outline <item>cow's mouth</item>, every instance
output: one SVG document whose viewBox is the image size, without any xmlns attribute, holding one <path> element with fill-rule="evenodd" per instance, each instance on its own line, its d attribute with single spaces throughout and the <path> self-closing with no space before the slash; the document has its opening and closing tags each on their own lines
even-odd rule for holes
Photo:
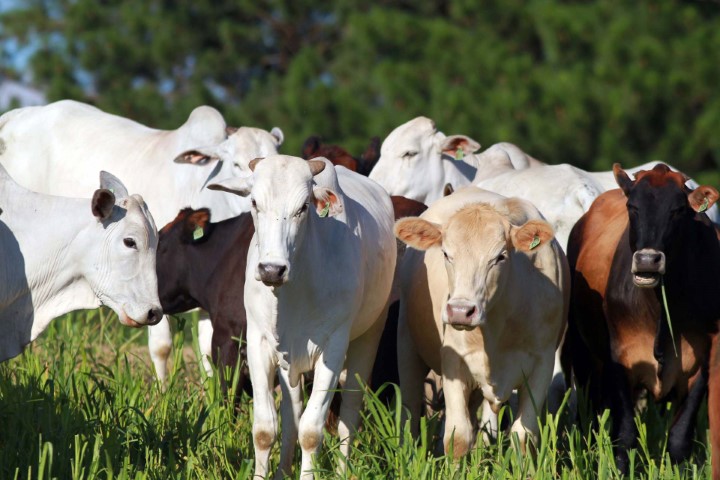
<svg viewBox="0 0 720 480">
<path fill-rule="evenodd" d="M 462 331 L 470 331 L 477 327 L 475 326 L 465 324 L 461 324 L 453 323 L 455 324 L 450 324 L 455 330 Z"/>
<path fill-rule="evenodd" d="M 660 280 L 661 274 L 657 272 L 635 272 L 633 275 L 633 280 L 634 284 L 638 287 L 645 288 L 650 288 L 654 287 L 658 285 Z"/>
<path fill-rule="evenodd" d="M 123 325 L 135 328 L 139 328 L 144 326 L 133 319 L 125 313 L 124 308 L 122 311 L 122 315 L 118 316 L 120 321 Z"/>
</svg>

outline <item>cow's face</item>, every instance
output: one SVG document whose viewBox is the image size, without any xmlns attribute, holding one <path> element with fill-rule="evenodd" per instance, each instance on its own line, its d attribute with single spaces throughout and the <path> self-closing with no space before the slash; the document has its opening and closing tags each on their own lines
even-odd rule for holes
<svg viewBox="0 0 720 480">
<path fill-rule="evenodd" d="M 187 249 L 207 241 L 211 234 L 210 211 L 205 208 L 194 210 L 190 208 L 185 208 L 179 212 L 176 218 L 161 229 L 159 235 L 156 264 L 158 276 L 158 289 L 159 297 L 162 307 L 166 311 L 176 311 L 193 307 L 182 307 L 190 304 L 194 301 L 189 297 L 186 287 L 188 278 L 193 274 L 186 259 Z"/>
<path fill-rule="evenodd" d="M 447 273 L 449 297 L 441 313 L 443 322 L 456 328 L 468 330 L 486 324 L 488 312 L 492 309 L 503 291 L 513 268 L 513 262 L 518 261 L 516 256 L 537 248 L 541 248 L 553 239 L 553 231 L 549 224 L 541 220 L 532 220 L 520 227 L 513 226 L 493 208 L 485 204 L 476 204 L 462 209 L 456 213 L 442 227 L 420 218 L 405 218 L 396 222 L 395 232 L 397 237 L 412 247 L 421 250 L 433 248 L 441 249 Z"/>
<path fill-rule="evenodd" d="M 684 230 L 698 212 L 703 212 L 712 206 L 718 198 L 718 191 L 708 186 L 701 186 L 689 193 L 684 184 L 686 179 L 681 173 L 671 171 L 665 164 L 658 164 L 652 170 L 636 172 L 634 181 L 615 163 L 613 170 L 617 182 L 627 198 L 627 206 L 629 221 L 629 236 L 630 246 L 633 252 L 631 271 L 636 286 L 652 288 L 658 285 L 661 276 L 665 273 L 667 265 L 666 257 L 682 243 Z"/>
<path fill-rule="evenodd" d="M 425 117 L 418 117 L 398 127 L 388 135 L 382 145 L 379 159 L 368 176 L 379 184 L 391 195 L 402 196 L 428 204 L 441 197 L 446 182 L 444 161 L 453 161 L 457 157 L 469 155 L 481 147 L 478 143 L 467 137 L 459 135 L 446 137 L 442 132 L 438 132 L 433 121 Z"/>
<path fill-rule="evenodd" d="M 91 228 L 92 234 L 81 236 L 82 247 L 79 261 L 84 277 L 101 302 L 115 311 L 123 324 L 136 327 L 156 323 L 161 319 L 162 313 L 158 296 L 156 269 L 156 255 L 158 240 L 157 231 L 152 218 L 142 198 L 138 195 L 129 196 L 124 186 L 114 176 L 101 172 L 101 188 L 96 191 L 91 202 L 91 209 L 98 222 Z"/>
<path fill-rule="evenodd" d="M 251 198 L 253 220 L 255 227 L 259 261 L 255 273 L 255 278 L 269 286 L 279 287 L 291 279 L 293 257 L 302 244 L 309 221 L 311 216 L 332 217 L 342 212 L 342 201 L 334 191 L 313 185 L 313 177 L 322 171 L 326 166 L 326 159 L 321 159 L 306 161 L 296 157 L 277 155 L 262 159 L 257 159 L 249 164 L 254 175 L 246 179 L 232 179 L 208 186 L 212 189 L 226 191 Z"/>
</svg>

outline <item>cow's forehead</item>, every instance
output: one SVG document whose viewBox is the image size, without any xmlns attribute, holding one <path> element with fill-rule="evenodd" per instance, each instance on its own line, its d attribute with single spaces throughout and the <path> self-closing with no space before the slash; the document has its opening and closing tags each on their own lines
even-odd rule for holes
<svg viewBox="0 0 720 480">
<path fill-rule="evenodd" d="M 300 188 L 307 189 L 312 178 L 312 174 L 307 161 L 296 157 L 281 155 L 272 155 L 257 163 L 253 175 L 253 194 L 261 192 L 275 196 L 284 196 L 293 192 Z"/>
<path fill-rule="evenodd" d="M 490 205 L 479 204 L 466 207 L 460 210 L 449 219 L 443 230 L 443 242 L 449 242 L 449 245 L 467 245 L 467 251 L 477 251 L 478 247 L 482 250 L 491 249 L 501 243 L 507 243 L 506 235 L 509 222 Z"/>
<path fill-rule="evenodd" d="M 636 184 L 646 184 L 654 187 L 658 187 L 675 184 L 677 186 L 681 189 L 683 189 L 685 182 L 685 178 L 681 173 L 672 171 L 666 166 L 662 164 L 658 164 L 652 170 L 642 170 L 636 173 L 635 177 L 638 183 Z"/>
<path fill-rule="evenodd" d="M 133 224 L 138 226 L 145 231 L 148 239 L 156 239 L 158 235 L 154 220 L 148 209 L 146 204 L 143 199 L 139 194 L 134 194 L 123 200 L 123 206 L 126 210 L 126 219 Z"/>
</svg>

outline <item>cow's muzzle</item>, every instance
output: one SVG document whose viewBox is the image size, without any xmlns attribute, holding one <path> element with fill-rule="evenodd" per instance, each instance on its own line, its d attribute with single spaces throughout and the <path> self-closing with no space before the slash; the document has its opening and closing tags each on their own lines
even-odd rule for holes
<svg viewBox="0 0 720 480">
<path fill-rule="evenodd" d="M 446 303 L 445 322 L 458 330 L 470 330 L 481 324 L 480 311 L 478 305 L 474 302 L 462 299 L 451 299 Z"/>
<path fill-rule="evenodd" d="M 131 318 L 126 312 L 125 308 L 123 308 L 119 317 L 120 322 L 124 325 L 136 328 L 139 328 L 143 326 L 156 325 L 163 318 L 163 311 L 159 308 L 152 308 L 141 318 Z"/>
<path fill-rule="evenodd" d="M 633 281 L 636 286 L 644 288 L 651 288 L 657 286 L 661 277 L 665 272 L 666 260 L 663 252 L 653 249 L 646 248 L 637 251 L 633 254 L 631 270 L 633 277 Z"/>
<path fill-rule="evenodd" d="M 262 262 L 258 264 L 258 274 L 257 278 L 265 284 L 264 285 L 277 287 L 282 285 L 288 280 L 288 266 L 284 264 L 272 262 Z"/>
</svg>

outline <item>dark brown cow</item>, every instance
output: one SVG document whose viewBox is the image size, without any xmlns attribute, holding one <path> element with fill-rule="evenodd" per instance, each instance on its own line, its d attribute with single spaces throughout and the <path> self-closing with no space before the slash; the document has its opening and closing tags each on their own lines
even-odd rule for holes
<svg viewBox="0 0 720 480">
<path fill-rule="evenodd" d="M 224 376 L 225 367 L 235 368 L 240 353 L 243 365 L 239 375 L 236 402 L 243 389 L 251 396 L 249 376 L 245 362 L 245 347 L 239 348 L 238 338 L 245 338 L 246 320 L 243 290 L 247 253 L 254 230 L 251 214 L 247 213 L 218 223 L 211 223 L 209 209 L 182 209 L 175 219 L 160 230 L 156 264 L 160 302 L 166 314 L 176 314 L 200 307 L 208 312 L 213 326 L 212 349 L 213 362 L 219 367 L 223 389 L 227 388 Z"/>
<path fill-rule="evenodd" d="M 367 149 L 357 158 L 353 157 L 343 148 L 337 145 L 328 144 L 324 144 L 319 136 L 310 136 L 305 142 L 302 148 L 302 158 L 307 160 L 319 157 L 324 157 L 331 161 L 334 165 L 340 165 L 363 175 L 367 176 L 379 158 L 380 154 L 380 141 L 378 137 L 373 137 Z"/>
<path fill-rule="evenodd" d="M 669 434 L 668 451 L 672 460 L 678 462 L 688 457 L 691 450 L 697 412 L 706 391 L 711 337 L 720 313 L 720 247 L 712 224 L 703 212 L 718 200 L 718 193 L 713 187 L 701 186 L 693 191 L 686 190 L 684 177 L 661 164 L 648 171 L 639 171 L 634 181 L 616 164 L 612 170 L 621 189 L 606 192 L 597 198 L 588 212 L 577 223 L 570 234 L 568 250 L 572 282 L 571 307 L 565 357 L 572 357 L 572 367 L 579 385 L 589 384 L 591 400 L 596 411 L 609 406 L 613 417 L 613 436 L 616 441 L 616 461 L 620 471 L 628 471 L 627 449 L 636 446 L 638 432 L 633 419 L 635 397 L 641 389 L 647 389 L 653 399 L 673 400 L 679 408 Z M 672 334 L 664 310 L 661 287 L 664 282 L 672 325 Z"/>
</svg>

